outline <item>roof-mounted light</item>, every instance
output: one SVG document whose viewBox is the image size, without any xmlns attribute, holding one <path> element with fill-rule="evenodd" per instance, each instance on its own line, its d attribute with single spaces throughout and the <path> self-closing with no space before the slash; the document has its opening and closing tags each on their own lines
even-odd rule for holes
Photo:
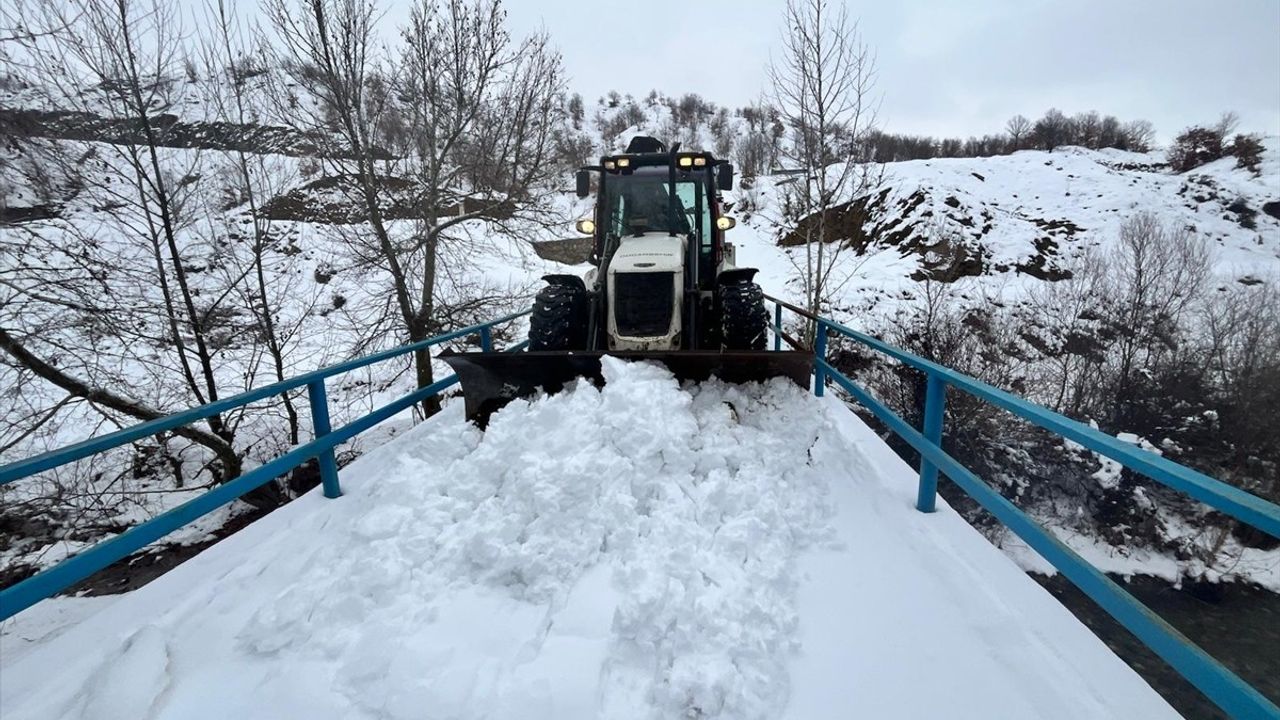
<svg viewBox="0 0 1280 720">
<path fill-rule="evenodd" d="M 605 160 L 603 165 L 606 170 L 613 170 L 617 167 L 613 160 Z"/>
<path fill-rule="evenodd" d="M 687 168 L 692 166 L 693 162 L 693 158 L 690 156 L 679 156 L 677 161 L 678 166 L 682 168 Z"/>
<path fill-rule="evenodd" d="M 618 157 L 616 163 L 618 168 L 628 168 L 631 164 L 631 159 L 626 157 Z"/>
<path fill-rule="evenodd" d="M 693 160 L 693 165 L 696 167 L 702 167 L 706 166 L 707 162 L 706 157 L 695 157 Z"/>
</svg>

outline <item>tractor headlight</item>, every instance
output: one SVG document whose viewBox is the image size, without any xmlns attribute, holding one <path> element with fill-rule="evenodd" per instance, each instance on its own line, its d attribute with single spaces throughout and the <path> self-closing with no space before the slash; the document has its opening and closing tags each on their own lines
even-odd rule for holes
<svg viewBox="0 0 1280 720">
<path fill-rule="evenodd" d="M 716 227 L 721 231 L 732 229 L 736 224 L 735 218 L 728 216 L 722 216 L 716 219 Z"/>
<path fill-rule="evenodd" d="M 596 227 L 593 220 L 584 218 L 577 221 L 576 224 L 576 229 L 581 233 L 590 235 L 594 233 Z"/>
<path fill-rule="evenodd" d="M 693 165 L 696 167 L 704 167 L 706 164 L 706 157 L 697 157 L 693 159 Z"/>
<path fill-rule="evenodd" d="M 677 163 L 679 167 L 686 168 L 691 167 L 693 163 L 693 158 L 688 156 L 682 156 L 677 158 Z"/>
<path fill-rule="evenodd" d="M 618 168 L 625 168 L 629 167 L 631 163 L 630 158 L 621 157 L 623 158 L 617 158 L 616 163 Z"/>
<path fill-rule="evenodd" d="M 615 162 L 611 160 L 607 160 L 603 163 L 605 170 L 614 170 L 616 166 Z"/>
</svg>

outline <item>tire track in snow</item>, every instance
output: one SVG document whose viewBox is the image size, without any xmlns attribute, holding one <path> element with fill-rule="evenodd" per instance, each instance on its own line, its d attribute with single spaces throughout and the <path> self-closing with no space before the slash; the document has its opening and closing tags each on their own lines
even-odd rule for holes
<svg viewBox="0 0 1280 720">
<path fill-rule="evenodd" d="M 413 637 L 412 617 L 434 624 L 474 590 L 536 609 L 536 618 L 509 626 L 510 640 L 474 654 L 456 648 L 449 661 L 462 674 L 431 668 L 430 651 L 393 640 L 383 654 L 399 659 L 375 664 L 390 676 L 412 667 L 421 673 L 423 698 L 469 709 L 458 717 L 498 716 L 517 697 L 531 718 L 543 702 L 578 702 L 523 678 L 545 674 L 546 654 L 600 656 L 587 697 L 600 717 L 770 717 L 784 707 L 788 693 L 787 660 L 795 644 L 794 555 L 825 533 L 826 479 L 809 464 L 809 452 L 824 422 L 809 396 L 784 381 L 748 388 L 712 382 L 684 389 L 661 367 L 605 361 L 608 384 L 600 391 L 587 384 L 535 402 L 515 402 L 495 417 L 484 435 L 469 427 L 442 426 L 418 448 L 404 453 L 371 485 L 350 490 L 348 517 L 330 523 L 330 548 L 362 548 L 359 552 L 320 553 L 297 581 L 255 615 L 239 636 L 253 653 L 294 653 L 356 669 L 370 662 L 351 618 L 391 639 Z M 393 717 L 396 704 L 371 692 L 366 672 L 342 690 L 356 706 Z M 572 613 L 598 616 L 594 625 L 574 635 Z M 596 567 L 605 568 L 607 582 L 585 580 Z M 322 638 L 314 628 L 334 628 Z"/>
</svg>

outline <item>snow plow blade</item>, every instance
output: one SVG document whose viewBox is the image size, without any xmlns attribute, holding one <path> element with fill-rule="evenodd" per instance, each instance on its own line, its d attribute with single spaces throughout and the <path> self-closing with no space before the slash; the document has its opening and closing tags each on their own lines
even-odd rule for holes
<svg viewBox="0 0 1280 720">
<path fill-rule="evenodd" d="M 597 387 L 604 385 L 600 359 L 605 355 L 633 361 L 647 360 L 661 362 L 681 381 L 703 381 L 713 376 L 732 383 L 760 382 L 776 377 L 787 377 L 804 389 L 809 389 L 814 360 L 813 353 L 794 351 L 752 351 L 604 352 L 600 351 L 491 353 L 457 353 L 446 351 L 439 356 L 457 373 L 464 394 L 467 419 L 482 428 L 486 426 L 489 416 L 513 399 L 531 395 L 540 390 L 550 393 L 558 392 L 579 377 L 589 378 Z"/>
</svg>

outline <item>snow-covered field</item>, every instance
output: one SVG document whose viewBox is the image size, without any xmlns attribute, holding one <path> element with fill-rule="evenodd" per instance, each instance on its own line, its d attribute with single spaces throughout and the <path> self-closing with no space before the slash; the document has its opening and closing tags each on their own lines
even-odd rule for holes
<svg viewBox="0 0 1280 720">
<path fill-rule="evenodd" d="M 1160 697 L 1059 604 L 945 505 L 929 516 L 913 511 L 914 474 L 837 400 L 815 398 L 781 379 L 765 386 L 727 386 L 714 382 L 683 388 L 661 367 L 605 361 L 608 384 L 507 406 L 483 433 L 462 422 L 457 406 L 368 453 L 342 472 L 344 497 L 331 502 L 312 492 L 52 638 L 5 651 L 0 713 L 7 720 L 53 718 L 648 718 L 999 717 L 1090 718 L 1177 717 Z M 39 628 L 8 626 L 0 642 L 39 635 Z"/>
</svg>

